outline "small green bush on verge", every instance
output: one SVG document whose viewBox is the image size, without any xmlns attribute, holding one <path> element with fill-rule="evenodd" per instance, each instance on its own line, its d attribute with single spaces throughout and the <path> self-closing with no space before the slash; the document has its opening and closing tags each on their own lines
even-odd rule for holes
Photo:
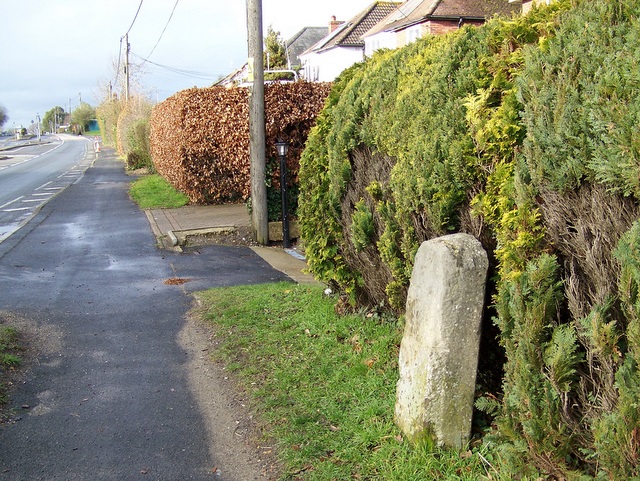
<svg viewBox="0 0 640 481">
<path fill-rule="evenodd" d="M 231 367 L 243 388 L 250 393 L 253 407 L 266 425 L 265 433 L 276 442 L 283 467 L 282 479 L 329 480 L 339 479 L 404 480 L 445 479 L 450 480 L 477 480 L 486 474 L 484 460 L 493 459 L 486 447 L 460 454 L 426 445 L 412 447 L 403 440 L 393 421 L 398 350 L 402 327 L 395 320 L 360 314 L 341 316 L 335 313 L 333 300 L 323 295 L 322 288 L 280 283 L 276 284 L 213 289 L 197 294 L 206 309 L 206 318 L 213 325 L 219 345 L 213 357 Z"/>
</svg>

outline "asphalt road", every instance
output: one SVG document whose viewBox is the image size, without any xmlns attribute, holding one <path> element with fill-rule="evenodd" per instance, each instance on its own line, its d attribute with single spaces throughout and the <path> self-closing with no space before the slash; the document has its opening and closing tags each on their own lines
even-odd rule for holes
<svg viewBox="0 0 640 481">
<path fill-rule="evenodd" d="M 2 146 L 15 145 L 9 150 L 0 151 L 0 242 L 12 234 L 40 208 L 47 201 L 79 178 L 94 159 L 93 144 L 85 137 L 68 135 L 42 136 L 42 142 L 34 145 L 28 142 L 3 142 Z"/>
<path fill-rule="evenodd" d="M 217 397 L 227 395 L 214 383 L 195 386 L 190 380 L 195 354 L 184 342 L 185 314 L 192 305 L 191 291 L 213 286 L 277 281 L 287 278 L 247 248 L 213 246 L 182 254 L 159 250 L 145 216 L 128 198 L 127 190 L 130 179 L 123 171 L 123 165 L 103 153 L 99 159 L 74 183 L 48 202 L 27 225 L 0 244 L 0 316 L 21 320 L 27 329 L 32 328 L 38 343 L 37 361 L 31 366 L 23 383 L 14 391 L 11 403 L 18 413 L 15 422 L 0 426 L 0 480 L 241 480 L 260 479 L 260 466 L 249 452 L 237 452 L 233 445 L 222 446 L 216 431 L 227 424 L 224 402 L 217 402 Z M 190 281 L 181 285 L 169 285 L 164 282 L 177 277 Z"/>
</svg>

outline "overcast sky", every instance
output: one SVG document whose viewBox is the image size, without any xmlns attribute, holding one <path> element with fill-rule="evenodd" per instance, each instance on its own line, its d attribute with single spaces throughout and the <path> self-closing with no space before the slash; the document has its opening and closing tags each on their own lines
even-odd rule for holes
<svg viewBox="0 0 640 481">
<path fill-rule="evenodd" d="M 81 100 L 95 106 L 103 100 L 109 81 L 119 92 L 123 74 L 118 75 L 116 85 L 116 64 L 124 62 L 124 41 L 120 40 L 128 31 L 131 48 L 130 62 L 139 64 L 146 58 L 140 78 L 141 88 L 155 100 L 162 100 L 178 91 L 195 86 L 209 86 L 222 75 L 226 75 L 243 64 L 247 56 L 246 23 L 246 0 L 177 0 L 144 0 L 134 22 L 141 0 L 32 0 L 24 1 L 4 0 L 0 9 L 0 104 L 6 107 L 9 119 L 4 128 L 9 129 L 16 125 L 28 126 L 36 117 L 56 106 L 74 110 Z M 347 20 L 368 6 L 373 0 L 263 0 L 264 34 L 270 24 L 285 40 L 305 26 L 326 26 L 333 14 L 340 20 Z"/>
</svg>

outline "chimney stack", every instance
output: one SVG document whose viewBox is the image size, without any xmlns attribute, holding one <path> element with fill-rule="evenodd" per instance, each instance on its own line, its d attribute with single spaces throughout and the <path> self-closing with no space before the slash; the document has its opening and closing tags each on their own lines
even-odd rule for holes
<svg viewBox="0 0 640 481">
<path fill-rule="evenodd" d="M 340 25 L 344 23 L 343 21 L 338 21 L 336 20 L 336 16 L 332 16 L 330 21 L 329 24 L 329 33 L 331 33 L 335 31 Z"/>
</svg>

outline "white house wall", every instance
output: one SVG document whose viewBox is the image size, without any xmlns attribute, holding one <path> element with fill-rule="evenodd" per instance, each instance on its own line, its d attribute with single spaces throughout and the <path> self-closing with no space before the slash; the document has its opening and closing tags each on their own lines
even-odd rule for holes
<svg viewBox="0 0 640 481">
<path fill-rule="evenodd" d="M 319 53 L 311 53 L 301 56 L 305 79 L 312 81 L 325 82 L 331 82 L 344 70 L 354 64 L 363 60 L 364 57 L 362 48 L 353 48 L 338 47 Z"/>
<path fill-rule="evenodd" d="M 380 49 L 396 49 L 398 46 L 397 41 L 397 37 L 396 33 L 392 32 L 387 32 L 383 31 L 365 38 L 365 56 L 370 57 L 372 56 L 374 52 Z"/>
</svg>

